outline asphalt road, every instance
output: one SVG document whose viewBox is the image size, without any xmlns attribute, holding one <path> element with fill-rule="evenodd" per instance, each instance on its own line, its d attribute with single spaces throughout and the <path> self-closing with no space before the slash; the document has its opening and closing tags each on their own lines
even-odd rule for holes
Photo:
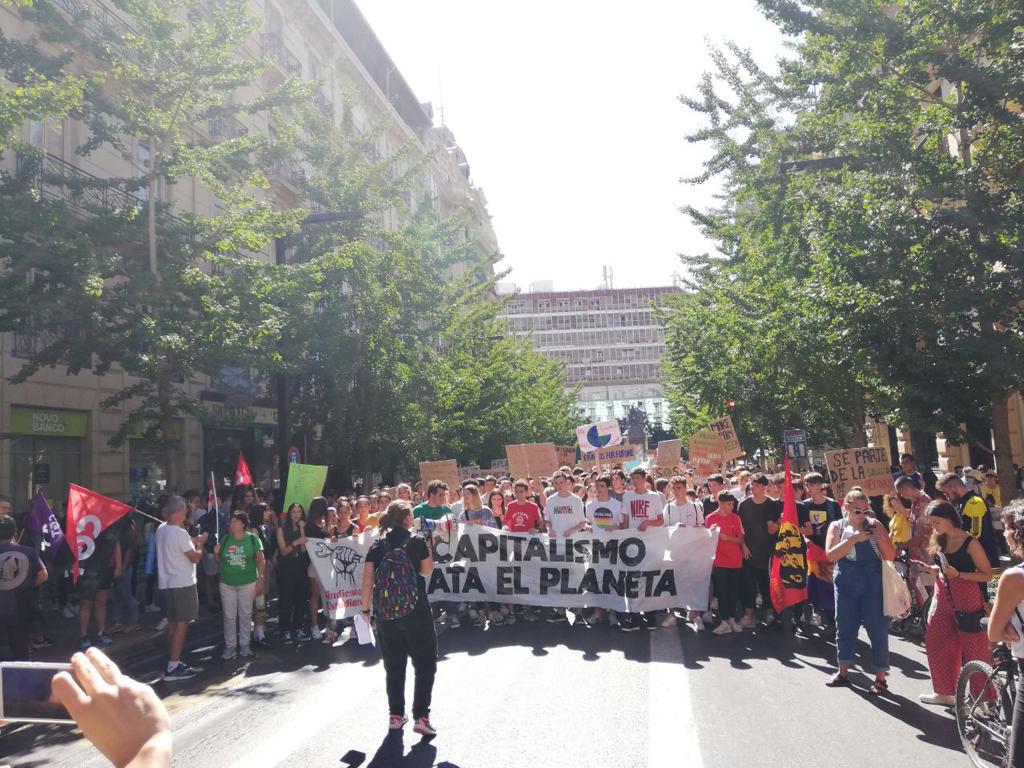
<svg viewBox="0 0 1024 768">
<path fill-rule="evenodd" d="M 188 683 L 156 686 L 173 716 L 176 766 L 278 766 L 470 767 L 483 766 L 649 768 L 686 765 L 695 768 L 775 767 L 828 765 L 832 768 L 909 765 L 967 766 L 950 712 L 917 704 L 917 694 L 931 690 L 922 646 L 892 638 L 891 694 L 880 699 L 866 695 L 870 677 L 854 674 L 856 689 L 829 689 L 824 686 L 835 648 L 821 640 L 746 633 L 719 637 L 678 627 L 626 634 L 607 628 L 522 623 L 486 631 L 466 627 L 442 634 L 432 719 L 440 734 L 430 742 L 419 739 L 408 725 L 404 734 L 387 737 L 383 671 L 376 650 L 349 642 L 331 649 L 317 644 L 278 647 L 243 668 L 216 661 L 216 648 L 196 653 L 207 672 Z M 13 765 L 86 768 L 107 764 L 77 732 L 51 726 L 23 726 L 0 739 L 0 761 Z"/>
</svg>

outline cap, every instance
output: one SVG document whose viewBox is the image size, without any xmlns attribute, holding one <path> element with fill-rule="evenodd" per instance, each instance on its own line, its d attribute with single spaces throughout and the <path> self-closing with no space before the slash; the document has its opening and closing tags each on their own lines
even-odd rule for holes
<svg viewBox="0 0 1024 768">
<path fill-rule="evenodd" d="M 15 521 L 11 516 L 3 515 L 0 518 L 0 540 L 14 539 L 17 531 L 17 526 Z"/>
</svg>

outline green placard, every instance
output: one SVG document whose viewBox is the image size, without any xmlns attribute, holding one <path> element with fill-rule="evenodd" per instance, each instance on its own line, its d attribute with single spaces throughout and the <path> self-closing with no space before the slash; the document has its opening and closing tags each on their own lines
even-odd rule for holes
<svg viewBox="0 0 1024 768">
<path fill-rule="evenodd" d="M 300 503 L 307 512 L 311 500 L 322 493 L 328 470 L 327 466 L 293 463 L 289 465 L 284 508 L 286 512 L 293 503 Z"/>
<path fill-rule="evenodd" d="M 11 407 L 11 431 L 17 434 L 40 436 L 73 437 L 85 437 L 88 433 L 88 412 L 20 407 Z"/>
</svg>

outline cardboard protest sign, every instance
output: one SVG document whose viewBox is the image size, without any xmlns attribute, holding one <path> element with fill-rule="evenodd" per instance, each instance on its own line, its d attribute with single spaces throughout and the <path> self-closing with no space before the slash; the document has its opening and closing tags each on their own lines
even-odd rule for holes
<svg viewBox="0 0 1024 768">
<path fill-rule="evenodd" d="M 573 467 L 576 463 L 576 449 L 572 446 L 555 445 L 558 467 L 565 466 Z"/>
<path fill-rule="evenodd" d="M 841 501 L 854 486 L 861 487 L 867 496 L 885 495 L 893 490 L 893 481 L 888 450 L 882 446 L 872 448 L 856 448 L 826 451 L 826 461 L 834 498 Z"/>
<path fill-rule="evenodd" d="M 679 438 L 674 440 L 663 440 L 658 443 L 655 463 L 658 467 L 670 469 L 680 464 L 682 443 Z"/>
<path fill-rule="evenodd" d="M 446 483 L 451 490 L 460 485 L 457 461 L 454 459 L 447 460 L 419 462 L 420 478 L 424 486 L 433 480 L 440 480 Z"/>
<path fill-rule="evenodd" d="M 723 457 L 726 461 L 742 457 L 745 453 L 739 442 L 731 416 L 727 416 L 711 422 L 710 426 L 710 430 L 718 434 L 722 437 L 724 445 Z"/>
<path fill-rule="evenodd" d="M 294 503 L 300 503 L 307 512 L 312 498 L 322 494 L 328 471 L 327 466 L 293 463 L 289 465 L 284 506 L 285 511 Z"/>
<path fill-rule="evenodd" d="M 597 464 L 604 466 L 620 465 L 624 467 L 642 454 L 641 446 L 630 444 L 621 444 L 616 446 L 599 449 L 597 452 L 587 453 L 583 455 L 582 463 L 586 466 L 591 467 Z"/>
<path fill-rule="evenodd" d="M 512 476 L 518 478 L 549 476 L 560 466 L 556 446 L 552 443 L 536 443 L 505 446 Z"/>
<path fill-rule="evenodd" d="M 689 440 L 689 461 L 693 464 L 694 472 L 694 481 L 699 485 L 706 483 L 707 476 L 720 471 L 725 452 L 723 438 L 716 432 L 708 430 L 695 433 Z"/>
</svg>

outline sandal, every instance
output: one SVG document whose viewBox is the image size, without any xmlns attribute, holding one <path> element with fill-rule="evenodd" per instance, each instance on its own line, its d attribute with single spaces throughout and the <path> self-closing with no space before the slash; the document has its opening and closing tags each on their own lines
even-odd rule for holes
<svg viewBox="0 0 1024 768">
<path fill-rule="evenodd" d="M 888 692 L 888 688 L 887 681 L 883 679 L 875 679 L 868 692 L 872 695 L 880 695 Z"/>
<path fill-rule="evenodd" d="M 826 681 L 825 685 L 830 688 L 841 687 L 849 687 L 851 684 L 848 675 L 843 675 L 837 672 Z"/>
</svg>

